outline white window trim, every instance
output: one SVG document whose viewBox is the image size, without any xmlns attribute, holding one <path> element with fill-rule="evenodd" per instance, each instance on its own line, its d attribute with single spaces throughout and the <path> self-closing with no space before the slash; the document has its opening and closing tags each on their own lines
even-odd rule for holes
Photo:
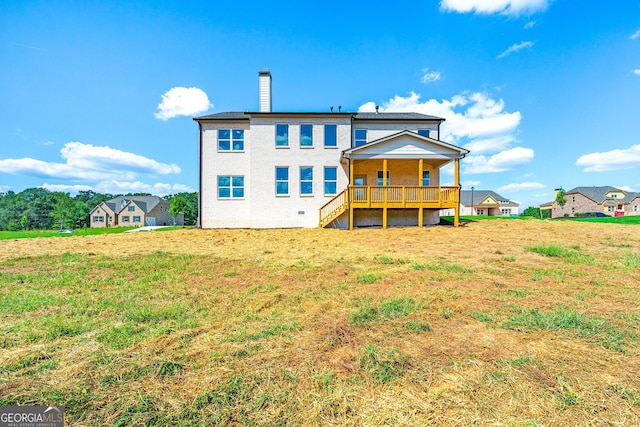
<svg viewBox="0 0 640 427">
<path fill-rule="evenodd" d="M 275 180 L 275 184 L 274 189 L 276 198 L 277 197 L 290 197 L 291 189 L 291 180 L 290 167 L 288 166 L 275 166 L 274 170 L 275 174 L 274 176 Z M 286 182 L 284 181 L 278 181 L 277 174 L 277 169 L 281 169 L 279 168 L 283 168 L 287 169 L 287 193 L 278 193 L 278 182 Z"/>
<path fill-rule="evenodd" d="M 312 166 L 300 166 L 299 169 L 299 191 L 300 197 L 313 197 L 314 195 L 314 180 L 313 176 L 314 172 L 314 167 Z M 305 168 L 311 168 L 312 178 L 310 181 L 308 180 L 304 180 L 304 182 L 312 182 L 311 183 L 311 193 L 302 193 L 302 182 L 303 184 L 302 175 L 302 169 Z"/>
<path fill-rule="evenodd" d="M 246 141 L 244 135 L 245 129 L 223 128 L 218 128 L 216 131 L 216 144 L 217 152 L 222 153 L 241 153 L 245 152 Z M 233 150 L 233 144 L 234 140 L 233 137 L 233 130 L 243 130 L 243 150 Z M 230 138 L 229 140 L 230 148 L 227 150 L 220 149 L 220 145 L 219 130 L 228 130 L 230 133 Z"/>
<path fill-rule="evenodd" d="M 315 144 L 314 133 L 314 125 L 311 123 L 301 123 L 299 127 L 300 133 L 299 131 L 299 136 L 300 142 L 299 140 L 299 145 L 301 149 L 313 149 Z M 302 143 L 302 126 L 311 126 L 311 145 L 307 145 L 303 146 Z"/>
<path fill-rule="evenodd" d="M 275 147 L 277 149 L 289 149 L 291 145 L 291 127 L 289 123 L 276 123 L 274 127 Z M 278 145 L 278 141 L 277 139 L 278 135 L 277 131 L 278 125 L 283 125 L 287 126 L 287 144 L 285 145 Z"/>
</svg>

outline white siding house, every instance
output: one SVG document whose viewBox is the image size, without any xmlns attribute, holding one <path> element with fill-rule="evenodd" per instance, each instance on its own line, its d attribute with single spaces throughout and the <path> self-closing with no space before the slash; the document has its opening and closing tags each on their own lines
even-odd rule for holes
<svg viewBox="0 0 640 427">
<path fill-rule="evenodd" d="M 444 208 L 457 209 L 459 194 L 459 160 L 467 154 L 467 150 L 439 141 L 439 126 L 444 119 L 415 113 L 293 112 L 271 112 L 271 75 L 267 69 L 259 72 L 259 111 L 218 113 L 195 118 L 199 125 L 200 145 L 200 180 L 199 225 L 204 228 L 275 228 L 328 226 L 346 228 L 357 226 L 421 225 L 437 223 L 439 219 L 438 210 Z M 455 162 L 455 184 L 451 187 L 438 187 L 440 167 Z"/>
</svg>

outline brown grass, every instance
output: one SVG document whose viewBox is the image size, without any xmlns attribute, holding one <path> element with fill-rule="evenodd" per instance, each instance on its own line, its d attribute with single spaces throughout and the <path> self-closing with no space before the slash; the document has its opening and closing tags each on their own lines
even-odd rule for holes
<svg viewBox="0 0 640 427">
<path fill-rule="evenodd" d="M 18 312 L 5 306 L 0 312 L 0 384 L 1 404 L 65 404 L 68 425 L 409 425 L 640 425 L 640 357 L 637 339 L 640 329 L 640 266 L 633 263 L 640 252 L 640 228 L 628 225 L 506 220 L 473 222 L 459 228 L 444 227 L 352 230 L 190 230 L 6 241 L 0 245 L 0 298 L 28 298 L 30 287 L 61 300 Z M 54 316 L 81 320 L 82 331 L 48 338 L 40 322 Z M 570 321 L 537 327 L 513 323 L 516 315 L 569 316 Z M 558 245 L 578 254 L 574 257 L 549 257 L 530 251 L 537 245 Z M 104 333 L 130 325 L 133 340 L 117 345 Z M 147 321 L 137 308 L 160 311 L 182 306 L 186 315 L 170 313 Z M 407 312 L 387 311 L 389 306 L 406 304 Z M 121 305 L 118 310 L 101 303 L 108 300 Z"/>
</svg>

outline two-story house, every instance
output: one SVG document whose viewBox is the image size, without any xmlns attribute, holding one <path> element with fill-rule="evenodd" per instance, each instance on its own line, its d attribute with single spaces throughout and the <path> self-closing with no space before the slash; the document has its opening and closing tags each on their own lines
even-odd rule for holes
<svg viewBox="0 0 640 427">
<path fill-rule="evenodd" d="M 640 215 L 640 193 L 631 192 L 623 190 L 610 186 L 595 186 L 591 187 L 576 187 L 566 192 L 564 196 L 565 201 L 564 205 L 560 205 L 556 200 L 539 205 L 544 217 L 556 218 L 565 216 L 569 217 L 573 217 L 589 213 L 593 213 L 604 214 L 610 216 L 633 215 Z M 558 193 L 559 189 L 556 189 L 556 198 Z"/>
<path fill-rule="evenodd" d="M 90 227 L 94 228 L 113 227 L 118 226 L 123 227 L 134 226 L 132 227 L 143 226 L 184 225 L 184 218 L 183 214 L 179 214 L 174 218 L 169 211 L 170 206 L 168 201 L 158 196 L 119 196 L 115 198 L 98 204 L 90 213 Z"/>
<path fill-rule="evenodd" d="M 271 73 L 262 69 L 259 73 L 259 112 L 225 112 L 194 118 L 199 126 L 200 175 L 199 180 L 199 225 L 204 228 L 255 228 L 326 227 L 350 228 L 364 226 L 419 226 L 439 223 L 439 209 L 454 208 L 457 226 L 459 194 L 459 162 L 469 151 L 439 140 L 442 118 L 417 113 L 343 112 L 340 108 L 326 112 L 272 112 L 271 107 Z M 454 167 L 453 185 L 441 186 L 441 167 L 451 163 Z"/>
</svg>

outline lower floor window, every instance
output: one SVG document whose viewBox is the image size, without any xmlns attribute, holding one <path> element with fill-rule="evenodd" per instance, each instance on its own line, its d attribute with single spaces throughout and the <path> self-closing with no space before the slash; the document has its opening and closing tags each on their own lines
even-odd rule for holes
<svg viewBox="0 0 640 427">
<path fill-rule="evenodd" d="M 608 206 L 608 212 L 614 212 L 615 210 L 614 206 Z"/>
<path fill-rule="evenodd" d="M 510 215 L 511 213 L 511 209 L 507 209 L 503 208 L 502 210 L 501 208 L 501 214 L 504 215 Z"/>
<path fill-rule="evenodd" d="M 93 222 L 104 222 L 104 216 L 94 216 L 93 218 Z"/>
<path fill-rule="evenodd" d="M 429 186 L 430 184 L 430 171 L 423 171 L 422 174 L 422 186 Z"/>
<path fill-rule="evenodd" d="M 477 209 L 477 215 L 485 215 L 485 213 L 484 209 Z"/>
<path fill-rule="evenodd" d="M 300 167 L 300 195 L 313 195 L 313 167 Z"/>
<path fill-rule="evenodd" d="M 141 221 L 141 217 L 139 216 L 133 216 L 133 222 L 136 223 L 140 223 Z"/>
<path fill-rule="evenodd" d="M 218 198 L 225 199 L 239 199 L 244 198 L 244 176 L 218 176 Z"/>
<path fill-rule="evenodd" d="M 337 167 L 324 167 L 324 195 L 333 195 L 337 194 Z"/>
<path fill-rule="evenodd" d="M 276 185 L 276 195 L 289 195 L 289 167 L 276 167 L 275 175 Z"/>
<path fill-rule="evenodd" d="M 640 207 L 638 205 L 634 205 L 633 207 L 633 211 L 636 212 L 640 211 Z"/>
<path fill-rule="evenodd" d="M 123 216 L 122 218 L 122 222 L 130 222 L 130 217 L 128 216 Z"/>
</svg>

